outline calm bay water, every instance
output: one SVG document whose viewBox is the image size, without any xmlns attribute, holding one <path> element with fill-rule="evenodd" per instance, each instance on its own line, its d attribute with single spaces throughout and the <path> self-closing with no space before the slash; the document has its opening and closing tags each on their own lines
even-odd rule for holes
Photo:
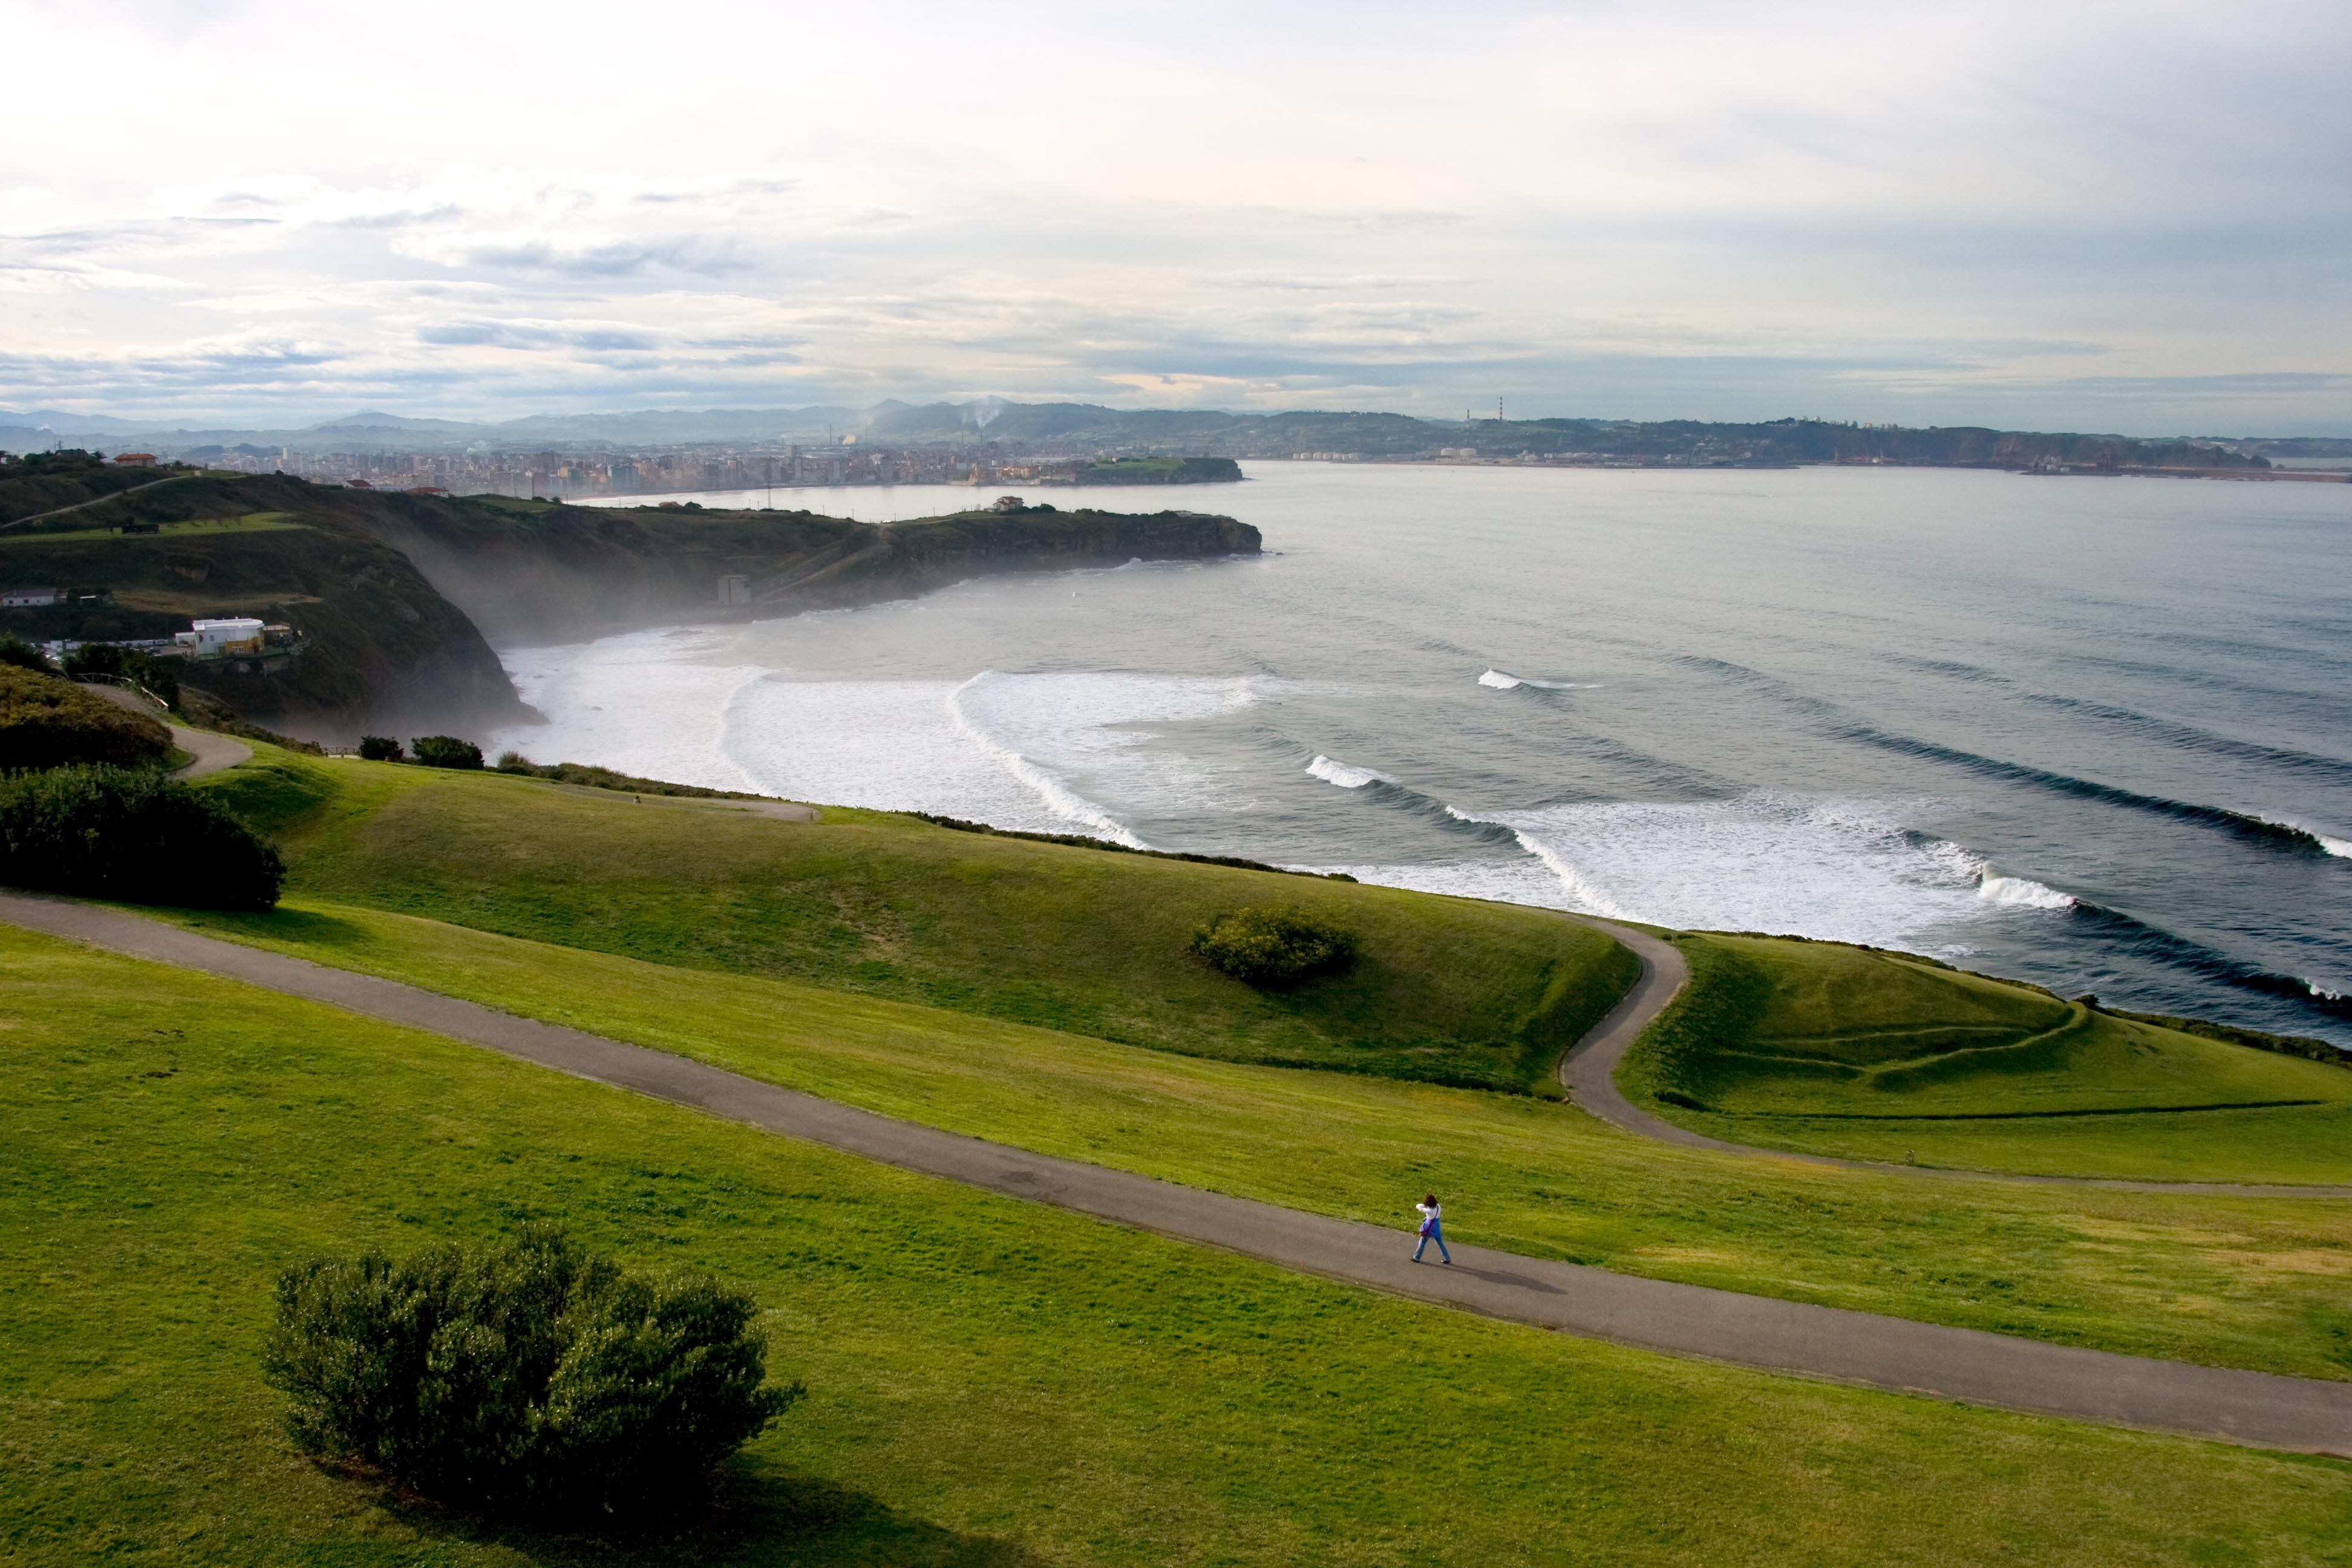
<svg viewBox="0 0 2352 1568">
<path fill-rule="evenodd" d="M 551 721 L 493 737 L 493 745 L 663 777 L 1347 871 L 1369 880 L 1705 928 L 1789 931 L 1906 948 L 2123 1004 L 2352 1040 L 2352 487 L 2108 479 L 1927 470 L 1558 471 L 1271 463 L 1241 486 L 1086 493 L 1093 505 L 1229 510 L 1264 531 L 1265 558 L 985 580 L 908 602 L 747 625 L 628 634 L 582 647 L 501 650 L 522 691 Z M 780 502 L 882 521 L 970 506 L 969 489 L 777 491 Z"/>
</svg>

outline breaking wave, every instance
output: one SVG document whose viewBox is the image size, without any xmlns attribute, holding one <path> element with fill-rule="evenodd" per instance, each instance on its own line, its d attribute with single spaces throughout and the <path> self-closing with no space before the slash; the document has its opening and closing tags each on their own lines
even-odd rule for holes
<svg viewBox="0 0 2352 1568">
<path fill-rule="evenodd" d="M 1517 676 L 1490 668 L 1477 678 L 1477 685 L 1496 689 L 1512 689 L 1524 687 L 1549 690 L 1589 689 L 1597 689 L 1599 684 L 1549 680 L 1539 679 Z"/>
<path fill-rule="evenodd" d="M 2024 700 L 2034 704 L 2087 717 L 2178 748 L 2254 763 L 2339 784 L 2352 783 L 2352 761 L 2236 739 L 2190 725 L 2124 708 L 2063 696 L 2030 693 Z"/>
<path fill-rule="evenodd" d="M 1069 789 L 1063 782 L 1013 749 L 999 742 L 971 717 L 966 706 L 967 694 L 996 673 L 984 670 L 956 688 L 948 695 L 947 709 L 956 730 L 1033 792 L 1053 815 L 1095 836 L 1135 848 L 1149 847 L 1108 812 Z"/>
<path fill-rule="evenodd" d="M 1304 770 L 1310 774 L 1344 789 L 1358 789 L 1372 784 L 1383 782 L 1393 783 L 1387 775 L 1372 770 L 1353 767 L 1318 752 Z"/>
<path fill-rule="evenodd" d="M 2077 900 L 2073 916 L 2084 928 L 2123 946 L 2143 959 L 2250 993 L 2299 1003 L 2337 1018 L 2352 1018 L 2352 997 L 2306 978 L 2270 970 L 2143 921 L 2126 912 L 2087 900 Z"/>
<path fill-rule="evenodd" d="M 1837 736 L 1901 754 L 1956 766 L 1983 776 L 2034 786 L 2065 795 L 2150 813 L 2280 847 L 2334 854 L 2321 837 L 2305 828 L 2230 809 L 2151 795 L 2026 764 L 1990 757 L 1857 724 L 1847 724 L 1833 731 Z"/>
</svg>

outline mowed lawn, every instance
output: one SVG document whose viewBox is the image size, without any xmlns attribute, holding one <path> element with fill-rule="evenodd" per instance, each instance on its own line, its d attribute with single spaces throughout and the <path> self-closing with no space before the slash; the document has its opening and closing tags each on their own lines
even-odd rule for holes
<svg viewBox="0 0 2352 1568">
<path fill-rule="evenodd" d="M 2352 1184 L 2352 1068 L 2182 1032 L 2062 1000 L 2036 988 L 1969 974 L 1906 955 L 1834 943 L 1732 937 L 1684 939 L 1694 978 L 1685 1000 L 1643 1039 L 1620 1072 L 1621 1085 L 1658 1114 L 1727 1141 L 1844 1156 L 1953 1168 L 2152 1180 Z"/>
<path fill-rule="evenodd" d="M 1445 1194 L 1450 1229 L 1468 1241 L 1633 1273 L 2138 1353 L 2321 1377 L 2352 1377 L 2352 1200 L 2147 1194 L 1851 1172 L 1666 1146 L 1617 1131 L 1562 1104 L 1519 1096 L 1194 1058 L 792 983 L 647 963 L 345 905 L 299 899 L 266 917 L 173 916 L 215 933 L 643 1044 L 910 1121 L 1297 1208 L 1401 1226 L 1412 1199 L 1432 1186 Z"/>
<path fill-rule="evenodd" d="M 1545 910 L 950 830 L 911 817 L 828 808 L 817 825 L 783 822 L 706 801 L 633 802 L 625 793 L 564 789 L 526 778 L 301 757 L 263 747 L 254 763 L 206 780 L 205 787 L 286 845 L 295 889 L 551 942 L 692 967 L 790 979 L 1189 1054 L 1557 1095 L 1553 1067 L 1639 974 L 1638 960 L 1602 934 Z M 1196 930 L 1239 907 L 1293 903 L 1320 914 L 1354 937 L 1357 959 L 1346 972 L 1269 993 L 1212 970 L 1190 952 Z"/>
<path fill-rule="evenodd" d="M 873 1165 L 311 1005 L 0 927 L 0 1555 L 17 1563 L 451 1564 L 671 1562 L 868 1565 L 1232 1563 L 2326 1563 L 2352 1554 L 2352 1466 L 1807 1384 L 1577 1341 L 1398 1301 Z M 727 1469 L 715 1509 L 648 1532 L 599 1542 L 457 1517 L 300 1460 L 286 1446 L 256 1361 L 276 1271 L 313 1253 L 490 1233 L 528 1217 L 551 1217 L 636 1263 L 709 1268 L 765 1302 L 776 1374 L 806 1379 L 811 1399 Z"/>
</svg>

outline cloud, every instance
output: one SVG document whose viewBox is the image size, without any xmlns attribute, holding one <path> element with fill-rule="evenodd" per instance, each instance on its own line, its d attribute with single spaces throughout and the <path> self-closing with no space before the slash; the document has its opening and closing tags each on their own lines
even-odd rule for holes
<svg viewBox="0 0 2352 1568">
<path fill-rule="evenodd" d="M 22 73 L 11 107 L 74 133 L 0 149 L 0 281 L 12 312 L 0 396 L 194 406 L 390 405 L 480 415 L 601 399 L 784 397 L 817 384 L 871 397 L 967 392 L 1257 405 L 1286 398 L 1441 411 L 1504 393 L 1514 407 L 1564 413 L 1824 414 L 2215 429 L 2253 417 L 2352 426 L 2336 367 L 2352 362 L 2339 274 L 2352 238 L 2352 120 L 2334 108 L 2352 73 L 2352 14 L 2339 5 L 2273 0 L 2255 18 L 2176 0 L 1964 0 L 1930 11 L 1807 0 L 1783 6 L 1475 4 L 1439 17 L 1403 5 L 1066 8 L 1031 26 L 983 8 L 880 0 L 853 14 L 678 0 L 651 26 L 616 5 L 240 0 L 230 9 L 97 0 L 91 7 L 24 14 L 11 42 L 30 59 L 104 51 L 111 93 L 100 116 L 71 73 Z M 713 62 L 823 62 L 714 88 Z M 268 95 L 221 100 L 222 79 L 268 81 Z"/>
</svg>

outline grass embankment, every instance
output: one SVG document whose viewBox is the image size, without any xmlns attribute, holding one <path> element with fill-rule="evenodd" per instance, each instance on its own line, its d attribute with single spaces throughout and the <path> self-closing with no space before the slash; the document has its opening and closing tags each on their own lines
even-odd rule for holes
<svg viewBox="0 0 2352 1568">
<path fill-rule="evenodd" d="M 2352 1069 L 2209 1038 L 2064 1001 L 2035 987 L 1967 974 L 1917 957 L 1836 944 L 1741 937 L 1685 942 L 1695 978 L 1689 994 L 1629 1056 L 1620 1085 L 1657 1113 L 1720 1139 L 1808 1152 L 1966 1169 L 2152 1179 L 2352 1184 Z"/>
<path fill-rule="evenodd" d="M 1555 1063 L 1636 977 L 1638 961 L 1599 933 L 1546 912 L 1273 873 L 1083 850 L 940 828 L 901 816 L 828 808 L 821 824 L 791 826 L 735 811 L 643 807 L 550 789 L 528 780 L 270 754 L 214 782 L 237 811 L 286 842 L 297 890 L 560 944 L 693 967 L 803 981 L 1162 1050 L 1550 1094 Z M 1358 957 L 1349 970 L 1278 990 L 1259 990 L 1206 966 L 1188 950 L 1195 929 L 1242 906 L 1297 903 L 1352 934 Z"/>
<path fill-rule="evenodd" d="M 2352 1319 L 2343 1287 L 2352 1273 L 2352 1200 L 2267 1200 L 2044 1187 L 1851 1172 L 1662 1146 L 1549 1102 L 1518 1096 L 1191 1058 L 799 984 L 691 970 L 531 942 L 360 907 L 296 900 L 268 917 L 175 916 L 215 933 L 666 1050 L 866 1109 L 998 1142 L 1312 1212 L 1403 1226 L 1411 1200 L 1433 1185 L 1444 1192 L 1456 1238 L 1625 1272 L 2148 1355 L 2321 1377 L 2352 1377 Z"/>
<path fill-rule="evenodd" d="M 228 1563 L 764 1563 L 890 1564 L 1614 1562 L 1638 1563 L 2331 1563 L 2352 1545 L 2352 1467 L 1819 1385 L 1581 1342 L 1391 1300 L 904 1173 L 311 1005 L 0 928 L 0 1535 L 11 1562 Z M 718 1509 L 678 1526 L 605 1545 L 446 1514 L 298 1459 L 257 1363 L 277 1270 L 311 1254 L 489 1232 L 542 1216 L 640 1265 L 706 1268 L 768 1306 L 773 1374 L 806 1378 L 812 1397 L 726 1471 Z M 1160 1057 L 1195 1071 L 1249 1070 Z"/>
</svg>

